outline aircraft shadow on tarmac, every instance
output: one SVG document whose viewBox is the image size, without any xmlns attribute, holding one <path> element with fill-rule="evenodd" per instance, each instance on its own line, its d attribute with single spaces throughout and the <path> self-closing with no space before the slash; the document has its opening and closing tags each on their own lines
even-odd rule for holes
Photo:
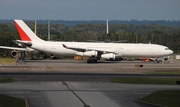
<svg viewBox="0 0 180 107">
<path fill-rule="evenodd" d="M 25 60 L 24 63 L 33 62 L 46 63 L 70 63 L 83 64 L 95 64 L 108 63 L 112 64 L 111 63 L 113 64 L 114 63 L 119 63 L 122 61 L 110 61 L 102 60 L 98 61 L 95 63 L 87 63 L 87 61 L 85 60 L 56 60 L 58 59 L 52 60 L 47 60 L 37 59 L 35 60 Z"/>
</svg>

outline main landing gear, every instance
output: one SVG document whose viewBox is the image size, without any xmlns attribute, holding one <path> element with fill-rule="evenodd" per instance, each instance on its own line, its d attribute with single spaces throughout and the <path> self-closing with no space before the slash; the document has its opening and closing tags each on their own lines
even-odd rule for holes
<svg viewBox="0 0 180 107">
<path fill-rule="evenodd" d="M 171 62 L 167 59 L 169 58 L 159 58 L 161 59 L 156 59 L 155 58 L 154 63 L 162 63 L 160 64 L 169 63 Z"/>
<path fill-rule="evenodd" d="M 163 61 L 160 60 L 155 60 L 154 63 L 159 63 Z"/>
<path fill-rule="evenodd" d="M 87 61 L 87 63 L 97 63 L 97 59 L 94 57 L 90 57 Z"/>
</svg>

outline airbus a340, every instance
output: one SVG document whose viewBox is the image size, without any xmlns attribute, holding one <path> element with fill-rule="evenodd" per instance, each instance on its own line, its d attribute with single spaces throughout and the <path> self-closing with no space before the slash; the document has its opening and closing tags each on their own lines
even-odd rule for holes
<svg viewBox="0 0 180 107">
<path fill-rule="evenodd" d="M 124 43 L 100 43 L 80 42 L 59 42 L 45 41 L 41 39 L 21 20 L 14 20 L 15 24 L 21 38 L 21 41 L 17 41 L 20 43 L 26 45 L 26 46 L 36 50 L 57 55 L 73 55 L 71 56 L 78 55 L 83 56 L 87 56 L 90 58 L 86 61 L 89 63 L 94 62 L 96 62 L 102 58 L 109 60 L 113 60 L 111 61 L 118 59 L 122 57 L 153 57 L 158 58 L 156 57 L 161 57 L 169 55 L 173 53 L 173 51 L 168 48 L 168 47 L 160 45 L 154 44 L 144 44 Z"/>
</svg>

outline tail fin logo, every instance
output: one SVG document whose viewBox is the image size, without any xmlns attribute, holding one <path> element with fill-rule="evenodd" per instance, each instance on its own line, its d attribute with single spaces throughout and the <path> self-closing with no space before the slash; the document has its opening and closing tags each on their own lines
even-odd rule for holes
<svg viewBox="0 0 180 107">
<path fill-rule="evenodd" d="M 20 36 L 22 41 L 31 41 L 31 40 L 27 34 L 25 32 L 19 25 L 15 20 L 14 22 L 15 24 Z"/>
</svg>

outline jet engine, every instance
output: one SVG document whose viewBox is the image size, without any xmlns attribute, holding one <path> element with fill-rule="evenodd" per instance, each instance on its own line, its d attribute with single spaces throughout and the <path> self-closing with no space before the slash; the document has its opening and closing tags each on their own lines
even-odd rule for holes
<svg viewBox="0 0 180 107">
<path fill-rule="evenodd" d="M 19 53 L 15 50 L 14 49 L 11 53 L 12 58 L 13 57 L 16 57 L 18 54 Z"/>
<path fill-rule="evenodd" d="M 84 56 L 93 57 L 97 57 L 98 53 L 97 51 L 88 51 L 84 52 L 77 52 L 76 55 Z"/>
<path fill-rule="evenodd" d="M 50 57 L 53 58 L 56 56 L 53 54 L 49 54 Z"/>
<path fill-rule="evenodd" d="M 34 49 L 26 47 L 26 49 L 24 50 L 20 50 L 18 51 L 14 50 L 11 52 L 11 56 L 14 57 L 16 57 L 18 55 L 19 58 L 19 55 L 24 54 L 22 55 L 27 54 L 33 55 L 38 53 L 38 51 Z M 23 48 L 22 47 L 22 49 L 23 49 Z M 20 53 L 22 54 L 19 54 Z"/>
<path fill-rule="evenodd" d="M 101 57 L 102 58 L 109 60 L 115 60 L 115 54 L 113 53 L 105 53 L 107 54 L 102 54 Z"/>
</svg>

